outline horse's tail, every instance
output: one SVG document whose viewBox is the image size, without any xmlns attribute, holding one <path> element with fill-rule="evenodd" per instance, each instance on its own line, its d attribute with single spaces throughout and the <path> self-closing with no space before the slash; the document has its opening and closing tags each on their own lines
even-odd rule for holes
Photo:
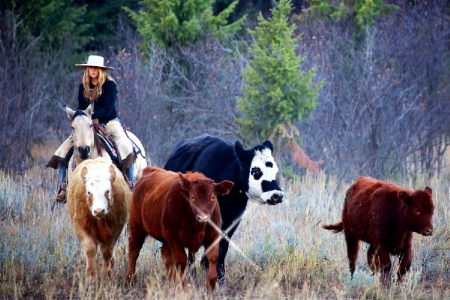
<svg viewBox="0 0 450 300">
<path fill-rule="evenodd" d="M 344 229 L 344 225 L 342 221 L 339 222 L 335 224 L 325 225 L 322 226 L 322 228 L 329 230 L 333 230 L 333 233 L 338 233 L 343 231 Z"/>
</svg>

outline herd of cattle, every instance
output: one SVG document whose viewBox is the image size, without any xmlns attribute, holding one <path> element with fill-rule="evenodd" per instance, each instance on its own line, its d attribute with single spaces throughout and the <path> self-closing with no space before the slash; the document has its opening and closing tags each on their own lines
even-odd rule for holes
<svg viewBox="0 0 450 300">
<path fill-rule="evenodd" d="M 94 259 L 99 246 L 104 260 L 101 274 L 102 278 L 110 274 L 113 263 L 113 248 L 125 225 L 129 223 L 127 286 L 134 284 L 136 263 L 141 249 L 148 235 L 162 243 L 161 254 L 168 279 L 178 285 L 185 286 L 185 268 L 194 261 L 194 255 L 203 245 L 205 252 L 202 262 L 208 269 L 206 284 L 207 290 L 213 290 L 217 283 L 224 288 L 225 258 L 227 254 L 230 240 L 239 224 L 249 200 L 262 204 L 276 205 L 282 202 L 284 194 L 275 180 L 278 169 L 273 157 L 273 144 L 267 141 L 248 150 L 238 141 L 234 144 L 217 137 L 204 135 L 183 141 L 176 145 L 163 168 L 147 166 L 131 192 L 122 174 L 113 164 L 102 158 L 84 160 L 69 177 L 67 204 L 74 231 L 81 244 L 86 261 L 86 286 L 95 282 Z M 399 280 L 410 269 L 412 257 L 411 242 L 413 232 L 427 236 L 433 233 L 432 217 L 434 210 L 431 188 L 413 191 L 379 180 L 368 177 L 361 177 L 347 190 L 341 221 L 333 225 L 324 225 L 323 228 L 337 232 L 344 231 L 351 274 L 353 277 L 360 241 L 370 244 L 367 255 L 368 263 L 373 272 L 382 272 L 382 283 L 389 286 L 391 267 L 390 255 L 398 255 L 402 258 L 397 274 Z"/>
</svg>

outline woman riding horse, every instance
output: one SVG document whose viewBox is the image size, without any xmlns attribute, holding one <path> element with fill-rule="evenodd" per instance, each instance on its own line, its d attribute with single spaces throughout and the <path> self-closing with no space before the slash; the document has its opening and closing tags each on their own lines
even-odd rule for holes
<svg viewBox="0 0 450 300">
<path fill-rule="evenodd" d="M 96 55 L 90 55 L 86 64 L 76 64 L 76 66 L 85 69 L 82 81 L 79 87 L 78 100 L 78 110 L 85 110 L 91 103 L 95 109 L 92 115 L 92 122 L 101 124 L 106 125 L 118 149 L 119 154 L 122 159 L 122 166 L 127 169 L 128 176 L 130 180 L 129 184 L 131 189 L 135 182 L 134 161 L 135 157 L 132 144 L 125 132 L 119 120 L 116 108 L 117 91 L 115 82 L 110 75 L 106 73 L 106 70 L 114 70 L 113 67 L 104 66 L 104 57 Z M 61 183 L 56 196 L 55 200 L 62 203 L 66 203 L 66 191 L 67 187 L 66 178 L 66 173 L 73 146 L 71 134 L 67 140 L 58 148 L 46 166 L 56 169 L 60 168 Z M 82 157 L 87 155 L 87 153 L 80 153 Z M 84 151 L 75 148 L 73 151 Z"/>
</svg>

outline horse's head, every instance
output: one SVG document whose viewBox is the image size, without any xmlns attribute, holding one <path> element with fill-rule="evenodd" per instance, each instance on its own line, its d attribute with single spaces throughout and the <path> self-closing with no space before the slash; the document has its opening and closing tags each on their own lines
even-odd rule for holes
<svg viewBox="0 0 450 300">
<path fill-rule="evenodd" d="M 75 111 L 67 107 L 65 109 L 68 116 L 71 120 L 71 124 L 72 134 L 74 153 L 78 155 L 83 160 L 91 157 L 93 152 L 95 148 L 94 143 L 94 134 L 92 121 L 91 117 L 93 108 L 90 104 L 86 110 L 79 110 Z"/>
</svg>

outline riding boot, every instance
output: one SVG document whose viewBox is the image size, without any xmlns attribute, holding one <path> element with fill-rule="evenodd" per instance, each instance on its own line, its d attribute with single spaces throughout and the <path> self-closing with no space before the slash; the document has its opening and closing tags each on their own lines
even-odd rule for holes
<svg viewBox="0 0 450 300">
<path fill-rule="evenodd" d="M 130 185 L 130 189 L 131 191 L 134 186 L 135 182 L 135 163 L 132 163 L 130 167 L 128 168 L 127 173 L 129 180 L 130 180 L 129 185 Z"/>
<path fill-rule="evenodd" d="M 57 194 L 55 200 L 58 202 L 62 203 L 66 203 L 66 189 L 67 191 L 66 176 L 67 166 L 62 164 L 60 166 L 60 172 L 61 184 L 57 192 Z"/>
</svg>

